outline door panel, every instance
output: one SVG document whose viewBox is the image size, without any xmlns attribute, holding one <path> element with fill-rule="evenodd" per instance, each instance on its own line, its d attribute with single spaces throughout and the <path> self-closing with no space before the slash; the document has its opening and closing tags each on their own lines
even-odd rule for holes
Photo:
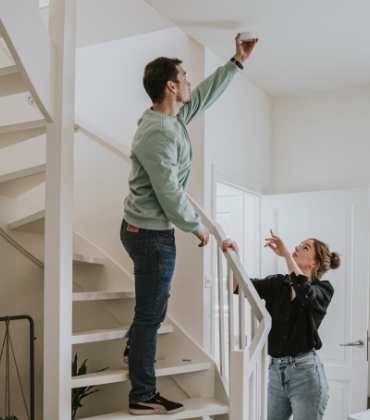
<svg viewBox="0 0 370 420">
<path fill-rule="evenodd" d="M 341 265 L 337 270 L 328 272 L 323 279 L 329 280 L 335 289 L 335 293 L 319 331 L 323 344 L 322 349 L 318 352 L 324 364 L 330 390 L 329 405 L 325 415 L 326 420 L 347 419 L 348 414 L 365 410 L 367 402 L 368 370 L 367 359 L 368 295 L 369 242 L 368 235 L 369 231 L 368 188 L 281 195 L 262 197 L 262 238 L 268 237 L 270 227 L 283 239 L 289 250 L 293 252 L 294 246 L 306 239 L 313 237 L 328 243 L 331 250 L 341 253 Z M 265 248 L 261 256 L 262 265 L 261 270 L 263 276 L 273 273 L 287 273 L 284 259 L 276 257 L 272 250 Z M 339 343 L 356 341 L 362 339 L 365 344 L 362 348 L 354 347 L 341 347 Z"/>
</svg>

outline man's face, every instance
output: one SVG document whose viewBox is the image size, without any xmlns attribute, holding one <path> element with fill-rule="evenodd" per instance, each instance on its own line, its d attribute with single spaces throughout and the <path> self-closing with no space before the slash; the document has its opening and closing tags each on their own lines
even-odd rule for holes
<svg viewBox="0 0 370 420">
<path fill-rule="evenodd" d="M 176 101 L 179 102 L 184 105 L 185 104 L 190 103 L 190 83 L 186 78 L 186 73 L 180 64 L 176 66 L 178 70 L 177 82 L 173 82 L 176 84 L 177 90 L 176 97 Z"/>
</svg>

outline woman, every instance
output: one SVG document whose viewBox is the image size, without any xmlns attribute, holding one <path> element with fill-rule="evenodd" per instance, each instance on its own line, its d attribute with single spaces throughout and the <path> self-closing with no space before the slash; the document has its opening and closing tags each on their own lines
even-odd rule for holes
<svg viewBox="0 0 370 420">
<path fill-rule="evenodd" d="M 323 319 L 335 291 L 329 281 L 320 280 L 329 269 L 339 268 L 340 260 L 338 253 L 331 252 L 326 244 L 316 239 L 307 239 L 297 246 L 292 254 L 288 252 L 282 240 L 271 231 L 271 237 L 266 240 L 265 247 L 269 247 L 276 254 L 284 258 L 290 275 L 272 275 L 264 279 L 251 279 L 260 297 L 266 301 L 266 307 L 272 318 L 272 327 L 268 337 L 268 352 L 270 356 L 268 392 L 268 420 L 287 420 L 293 415 L 294 420 L 322 420 L 328 401 L 328 387 L 322 362 L 315 351 L 323 346 L 317 331 Z M 227 239 L 223 244 L 223 251 L 230 247 L 238 254 L 237 244 Z M 234 277 L 234 293 L 238 293 L 237 281 Z"/>
</svg>

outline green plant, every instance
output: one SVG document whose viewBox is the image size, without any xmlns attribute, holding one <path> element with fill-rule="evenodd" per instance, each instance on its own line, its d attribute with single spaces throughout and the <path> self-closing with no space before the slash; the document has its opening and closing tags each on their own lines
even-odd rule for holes
<svg viewBox="0 0 370 420">
<path fill-rule="evenodd" d="M 98 391 L 98 390 L 89 391 L 95 386 L 84 387 L 76 388 L 72 389 L 72 420 L 74 420 L 77 412 L 78 408 L 82 407 L 81 401 L 86 397 Z M 78 358 L 76 352 L 74 360 L 72 363 L 72 377 L 77 376 L 83 375 L 87 373 L 87 367 L 86 363 L 88 359 L 86 359 L 81 365 L 78 369 Z M 9 417 L 3 420 L 17 420 L 19 419 Z M 107 367 L 96 372 L 100 372 L 109 368 Z"/>
</svg>

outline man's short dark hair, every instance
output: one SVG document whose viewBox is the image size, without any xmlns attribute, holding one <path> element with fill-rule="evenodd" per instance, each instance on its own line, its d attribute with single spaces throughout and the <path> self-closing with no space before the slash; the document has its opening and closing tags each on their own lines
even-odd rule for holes
<svg viewBox="0 0 370 420">
<path fill-rule="evenodd" d="M 177 65 L 182 63 L 182 60 L 175 58 L 159 57 L 146 65 L 144 72 L 143 83 L 145 89 L 147 93 L 151 99 L 153 103 L 159 103 L 163 102 L 165 95 L 165 88 L 168 81 L 176 82 L 179 71 L 178 73 Z"/>
</svg>

